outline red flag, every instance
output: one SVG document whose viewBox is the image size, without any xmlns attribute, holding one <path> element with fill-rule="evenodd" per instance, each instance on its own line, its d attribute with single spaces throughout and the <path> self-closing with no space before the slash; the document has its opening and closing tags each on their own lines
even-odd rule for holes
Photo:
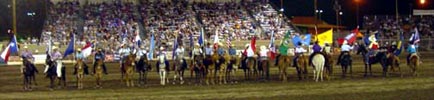
<svg viewBox="0 0 434 100">
<path fill-rule="evenodd" d="M 256 51 L 256 46 L 255 45 L 256 41 L 256 37 L 253 37 L 250 44 L 248 48 L 244 50 L 244 54 L 248 56 L 250 55 L 254 55 L 254 54 Z"/>
</svg>

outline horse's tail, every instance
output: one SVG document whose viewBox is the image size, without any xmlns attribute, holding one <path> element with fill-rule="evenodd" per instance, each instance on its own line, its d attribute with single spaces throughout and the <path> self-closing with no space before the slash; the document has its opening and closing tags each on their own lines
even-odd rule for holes
<svg viewBox="0 0 434 100">
<path fill-rule="evenodd" d="M 322 68 L 324 67 L 325 63 L 325 59 L 324 55 L 320 54 L 316 54 L 316 56 L 315 54 L 312 60 L 312 64 L 314 65 L 315 69 Z"/>
</svg>

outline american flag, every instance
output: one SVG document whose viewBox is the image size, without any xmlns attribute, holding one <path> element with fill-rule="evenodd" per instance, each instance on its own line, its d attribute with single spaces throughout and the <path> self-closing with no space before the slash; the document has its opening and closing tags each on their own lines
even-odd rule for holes
<svg viewBox="0 0 434 100">
<path fill-rule="evenodd" d="M 227 45 L 227 47 L 231 46 L 231 40 L 229 36 L 226 41 Z"/>
</svg>

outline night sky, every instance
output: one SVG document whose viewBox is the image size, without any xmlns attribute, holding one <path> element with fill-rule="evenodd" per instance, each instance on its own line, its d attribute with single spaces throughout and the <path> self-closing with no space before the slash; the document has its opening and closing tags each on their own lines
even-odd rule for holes
<svg viewBox="0 0 434 100">
<path fill-rule="evenodd" d="M 360 0 L 359 8 L 359 12 L 360 18 L 365 15 L 390 15 L 395 16 L 395 0 Z M 314 0 L 283 0 L 283 5 L 285 12 L 289 17 L 294 16 L 314 16 Z M 356 28 L 356 5 L 355 0 L 338 0 L 341 6 L 343 14 L 341 18 L 343 19 L 341 24 L 348 27 L 348 29 Z M 426 3 L 423 5 L 419 4 L 419 0 L 398 0 L 398 7 L 400 15 L 409 15 L 413 9 L 433 9 L 433 4 L 434 0 L 426 0 Z M 336 15 L 335 11 L 333 7 L 335 0 L 318 0 L 318 8 L 325 12 L 321 15 L 322 19 L 331 24 L 336 24 Z M 279 7 L 281 0 L 269 0 L 273 3 Z M 362 23 L 361 19 L 360 23 Z"/>
</svg>

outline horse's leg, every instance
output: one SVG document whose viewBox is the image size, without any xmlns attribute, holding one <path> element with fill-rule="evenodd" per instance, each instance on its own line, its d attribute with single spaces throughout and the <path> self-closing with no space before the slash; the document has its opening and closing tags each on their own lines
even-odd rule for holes
<svg viewBox="0 0 434 100">
<path fill-rule="evenodd" d="M 365 64 L 365 68 L 364 77 L 367 77 L 368 65 L 369 64 Z"/>
<path fill-rule="evenodd" d="M 371 77 L 372 75 L 372 65 L 370 63 L 369 68 L 369 73 Z"/>
</svg>

